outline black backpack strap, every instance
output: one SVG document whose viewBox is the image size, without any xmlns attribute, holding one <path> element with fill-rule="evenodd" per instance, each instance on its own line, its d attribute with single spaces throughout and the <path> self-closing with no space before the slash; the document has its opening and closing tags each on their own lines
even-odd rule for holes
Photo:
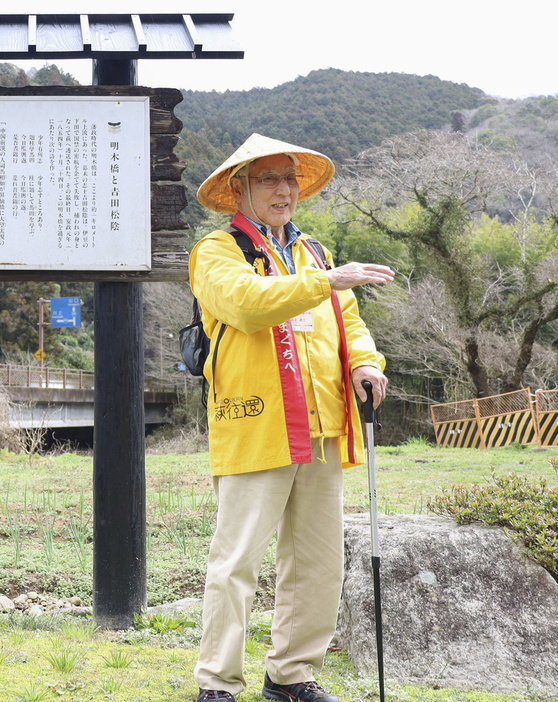
<svg viewBox="0 0 558 702">
<path fill-rule="evenodd" d="M 212 361 L 212 381 L 213 389 L 214 405 L 217 401 L 216 394 L 215 382 L 216 364 L 217 355 L 220 343 L 223 335 L 227 327 L 227 325 L 222 322 L 220 327 L 215 345 Z M 207 408 L 207 397 L 205 405 Z"/>
<path fill-rule="evenodd" d="M 235 238 L 237 244 L 242 251 L 248 263 L 253 266 L 256 258 L 262 258 L 266 272 L 268 275 L 270 263 L 267 255 L 263 252 L 257 249 L 251 238 L 244 231 L 231 226 L 224 230 Z M 328 271 L 331 267 L 327 260 L 323 246 L 318 240 L 311 237 L 304 237 L 304 241 L 311 245 L 323 263 L 325 267 Z"/>
<path fill-rule="evenodd" d="M 321 243 L 317 240 L 310 237 L 303 239 L 310 245 L 311 245 L 314 250 L 318 255 L 323 263 L 326 270 L 332 269 L 327 260 L 324 249 Z"/>
<path fill-rule="evenodd" d="M 269 272 L 270 263 L 267 254 L 257 249 L 251 238 L 244 231 L 231 226 L 224 230 L 235 238 L 237 244 L 243 253 L 247 262 L 251 265 L 254 266 L 256 259 L 261 258 L 263 261 L 266 274 Z"/>
</svg>

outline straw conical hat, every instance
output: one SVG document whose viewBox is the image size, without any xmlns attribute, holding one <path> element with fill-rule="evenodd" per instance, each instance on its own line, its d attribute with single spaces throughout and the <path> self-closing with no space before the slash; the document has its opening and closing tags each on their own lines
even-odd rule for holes
<svg viewBox="0 0 558 702">
<path fill-rule="evenodd" d="M 330 181 L 334 174 L 334 165 L 328 157 L 318 152 L 254 133 L 220 166 L 203 182 L 197 193 L 200 203 L 210 209 L 218 212 L 235 213 L 237 208 L 229 181 L 231 176 L 249 161 L 264 157 L 284 153 L 295 156 L 297 161 L 297 172 L 301 173 L 304 177 L 301 183 L 298 200 L 301 201 L 317 193 Z"/>
</svg>

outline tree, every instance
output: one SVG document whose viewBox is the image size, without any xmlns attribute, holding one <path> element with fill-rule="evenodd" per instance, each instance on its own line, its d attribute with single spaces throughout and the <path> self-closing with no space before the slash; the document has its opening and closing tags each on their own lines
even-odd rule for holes
<svg viewBox="0 0 558 702">
<path fill-rule="evenodd" d="M 16 281 L 12 282 L 0 282 L 0 361 L 5 362 L 29 364 L 33 359 L 33 354 L 39 349 L 39 333 L 38 329 L 39 313 L 38 298 L 48 299 L 59 296 L 59 286 L 54 283 L 43 283 L 33 282 L 23 283 Z M 48 365 L 55 365 L 63 350 L 56 332 L 49 326 L 44 327 L 44 345 L 48 355 Z"/>
<path fill-rule="evenodd" d="M 372 230 L 407 244 L 410 257 L 405 264 L 410 282 L 406 300 L 439 301 L 428 319 L 415 314 L 413 320 L 427 338 L 431 337 L 437 325 L 446 342 L 452 338 L 456 352 L 451 356 L 453 380 L 467 378 L 471 390 L 478 397 L 515 390 L 521 387 L 542 331 L 558 318 L 558 259 L 551 235 L 533 245 L 531 231 L 541 229 L 533 226 L 535 206 L 550 216 L 554 202 L 551 185 L 542 173 L 528 168 L 520 162 L 469 140 L 460 133 L 423 131 L 390 139 L 381 146 L 364 152 L 351 163 L 336 189 L 342 202 L 350 206 L 349 211 Z M 482 212 L 509 219 L 513 235 L 509 240 L 514 254 L 506 264 L 475 239 L 475 229 Z M 415 342 L 399 335 L 397 343 L 392 334 L 390 351 L 403 358 L 406 346 L 408 363 L 417 364 L 416 354 L 410 348 Z M 506 340 L 505 362 L 494 363 L 488 338 Z M 406 220 L 394 218 L 394 211 L 410 201 L 414 206 Z M 431 374 L 433 358 L 425 348 L 420 366 Z M 440 379 L 448 379 L 447 363 L 438 363 L 437 374 Z M 451 314 L 453 334 L 447 335 L 448 310 Z M 442 311 L 446 317 L 446 332 L 442 323 Z"/>
<path fill-rule="evenodd" d="M 24 70 L 10 63 L 0 63 L 0 87 L 17 88 L 25 86 L 29 84 L 27 76 Z"/>
<path fill-rule="evenodd" d="M 42 86 L 60 86 L 64 85 L 71 86 L 80 84 L 71 74 L 65 72 L 54 64 L 45 64 L 42 68 L 35 72 L 31 81 L 33 85 Z"/>
</svg>

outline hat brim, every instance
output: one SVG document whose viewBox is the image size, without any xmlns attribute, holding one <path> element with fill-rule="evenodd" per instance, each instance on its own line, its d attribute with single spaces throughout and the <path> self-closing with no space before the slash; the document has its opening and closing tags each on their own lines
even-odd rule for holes
<svg viewBox="0 0 558 702">
<path fill-rule="evenodd" d="M 233 193 L 229 183 L 231 172 L 254 160 L 268 156 L 286 153 L 295 155 L 298 161 L 297 172 L 304 176 L 300 186 L 298 200 L 302 201 L 318 193 L 333 177 L 335 170 L 333 163 L 327 156 L 315 151 L 270 138 L 254 133 L 220 166 L 205 180 L 199 188 L 197 193 L 198 199 L 202 205 L 214 211 L 234 214 L 237 209 Z"/>
</svg>

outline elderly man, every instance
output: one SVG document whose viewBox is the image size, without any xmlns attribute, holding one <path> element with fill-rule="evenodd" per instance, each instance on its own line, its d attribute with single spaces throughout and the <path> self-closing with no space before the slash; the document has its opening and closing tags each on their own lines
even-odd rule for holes
<svg viewBox="0 0 558 702">
<path fill-rule="evenodd" d="M 334 166 L 324 154 L 254 134 L 199 187 L 198 198 L 209 209 L 234 214 L 231 228 L 245 232 L 261 256 L 250 263 L 230 231 L 215 231 L 201 239 L 190 255 L 191 288 L 201 304 L 204 328 L 212 343 L 204 373 L 210 385 L 208 404 L 210 459 L 218 505 L 217 523 L 209 554 L 203 613 L 204 631 L 194 675 L 200 689 L 198 701 L 230 701 L 247 686 L 243 674 L 245 635 L 262 560 L 272 536 L 277 532 L 275 612 L 272 627 L 273 649 L 267 655 L 263 694 L 268 700 L 338 702 L 337 696 L 328 694 L 314 681 L 335 630 L 343 573 L 343 521 L 342 468 L 364 463 L 363 444 L 353 387 L 363 401 L 367 398 L 361 382 L 371 381 L 376 407 L 385 397 L 384 361 L 360 318 L 352 286 L 391 281 L 394 273 L 386 266 L 356 263 L 333 268 L 329 252 L 326 263 L 292 221 L 298 202 L 319 192 L 333 176 Z"/>
</svg>

